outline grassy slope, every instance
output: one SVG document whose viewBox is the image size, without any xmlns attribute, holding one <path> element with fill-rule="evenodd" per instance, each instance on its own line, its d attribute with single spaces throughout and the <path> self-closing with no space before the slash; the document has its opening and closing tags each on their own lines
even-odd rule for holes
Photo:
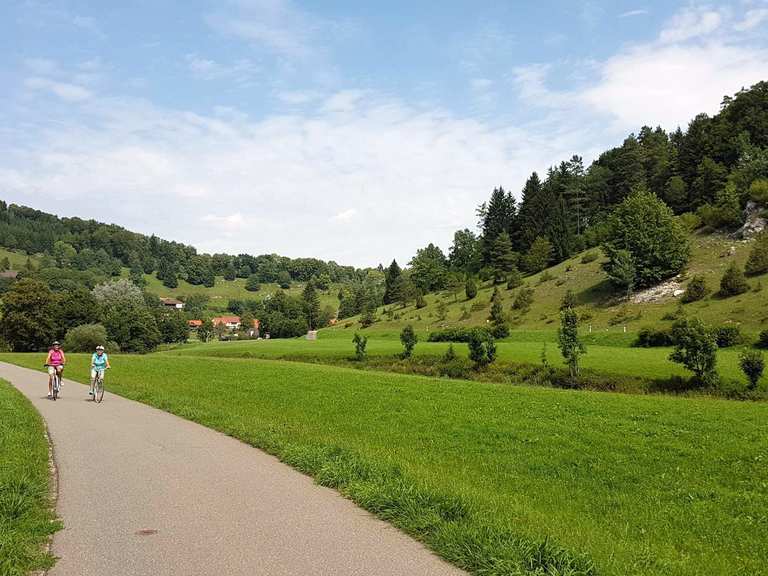
<svg viewBox="0 0 768 576">
<path fill-rule="evenodd" d="M 524 566 L 549 568 L 549 573 L 567 574 L 566 567 L 586 553 L 601 574 L 758 574 L 768 565 L 764 536 L 768 521 L 768 404 L 576 392 L 431 379 L 282 362 L 154 355 L 146 357 L 115 356 L 106 388 L 211 426 L 272 452 L 424 540 L 448 559 L 484 574 L 509 574 Z M 71 355 L 69 377 L 87 378 L 87 357 Z M 38 355 L 2 355 L 3 359 L 38 368 Z"/>
<path fill-rule="evenodd" d="M 528 314 L 520 315 L 510 308 L 517 290 L 502 289 L 505 309 L 513 318 L 513 329 L 538 332 L 540 339 L 553 339 L 559 319 L 558 313 L 560 301 L 568 288 L 576 294 L 580 313 L 590 315 L 583 323 L 585 333 L 592 326 L 593 333 L 620 339 L 624 339 L 624 325 L 630 334 L 647 325 L 669 326 L 672 322 L 661 319 L 667 314 L 674 311 L 679 300 L 671 297 L 657 303 L 626 304 L 615 299 L 601 269 L 602 258 L 586 264 L 581 264 L 581 254 L 544 271 L 554 279 L 541 283 L 542 273 L 527 278 L 526 283 L 535 289 L 534 302 Z M 476 325 L 484 324 L 488 316 L 492 288 L 487 286 L 480 290 L 475 301 L 465 302 L 462 290 L 457 303 L 452 295 L 427 295 L 427 308 L 417 310 L 412 306 L 395 312 L 401 316 L 400 320 L 388 321 L 380 309 L 379 317 L 381 321 L 367 330 L 374 332 L 394 332 L 411 322 L 418 330 L 435 329 L 445 326 Z M 768 326 L 768 274 L 749 280 L 754 288 L 761 288 L 764 283 L 766 290 L 754 291 L 733 298 L 721 299 L 714 295 L 685 307 L 689 314 L 697 316 L 714 325 L 729 322 L 740 324 L 747 333 L 754 335 Z M 685 277 L 703 273 L 712 292 L 718 291 L 720 276 L 733 259 L 743 266 L 752 243 L 734 241 L 718 236 L 693 235 L 692 240 L 692 257 Z M 437 304 L 441 298 L 447 305 L 448 311 L 446 321 L 438 321 Z M 732 246 L 737 250 L 735 256 L 722 257 Z M 476 303 L 486 303 L 483 309 L 472 311 L 471 306 Z M 469 319 L 461 320 L 463 307 L 470 313 Z M 336 329 L 342 329 L 349 321 L 340 324 Z M 358 327 L 356 318 L 350 320 Z"/>
<path fill-rule="evenodd" d="M 48 445 L 45 438 L 42 420 L 27 399 L 5 381 L 0 381 L 0 574 L 7 576 L 22 576 L 33 570 L 48 568 L 53 564 L 53 558 L 42 551 L 46 540 L 60 526 L 54 521 L 49 494 Z"/>
<path fill-rule="evenodd" d="M 208 288 L 204 286 L 192 285 L 183 280 L 179 280 L 179 286 L 175 289 L 168 289 L 153 275 L 145 275 L 147 291 L 163 297 L 169 297 L 188 296 L 194 294 L 207 294 L 211 299 L 209 306 L 212 310 L 225 311 L 230 299 L 255 299 L 259 300 L 279 289 L 278 284 L 263 284 L 259 292 L 250 292 L 245 289 L 245 279 L 239 278 L 233 281 L 228 281 L 221 277 L 217 277 L 214 288 Z M 321 306 L 331 305 L 336 311 L 339 304 L 337 296 L 339 285 L 331 285 L 328 291 L 319 292 Z M 304 287 L 304 283 L 294 283 L 286 292 L 293 295 L 300 295 Z M 123 273 L 127 276 L 127 270 Z"/>
<path fill-rule="evenodd" d="M 0 248 L 0 260 L 8 256 L 11 265 L 11 269 L 20 270 L 24 267 L 28 256 L 24 253 L 19 251 L 12 251 L 5 248 Z M 37 258 L 34 256 L 31 257 L 32 262 L 37 263 Z"/>
</svg>

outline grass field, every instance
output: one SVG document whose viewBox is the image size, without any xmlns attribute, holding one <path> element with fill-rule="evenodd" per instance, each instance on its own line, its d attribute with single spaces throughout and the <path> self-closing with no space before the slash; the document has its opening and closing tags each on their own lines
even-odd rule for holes
<svg viewBox="0 0 768 576">
<path fill-rule="evenodd" d="M 579 392 L 434 379 L 265 360 L 223 359 L 157 354 L 149 356 L 114 356 L 107 389 L 215 428 L 273 453 L 417 537 L 450 560 L 479 574 L 727 575 L 765 573 L 768 561 L 765 539 L 768 518 L 768 404 Z M 87 356 L 70 355 L 69 377 L 87 378 Z M 2 355 L 1 359 L 39 368 L 39 355 Z"/>
<path fill-rule="evenodd" d="M 228 342 L 217 342 L 186 346 L 165 353 L 167 354 L 216 357 L 335 361 L 354 357 L 353 330 L 323 330 L 316 341 L 307 341 L 303 339 L 293 339 Z M 674 376 L 690 375 L 682 366 L 668 360 L 670 348 L 635 348 L 601 345 L 588 345 L 587 354 L 582 357 L 582 367 L 599 373 L 655 379 L 664 379 Z M 547 341 L 547 359 L 554 366 L 565 366 L 552 334 L 543 332 L 539 334 L 543 341 L 526 339 L 520 335 L 518 340 L 497 342 L 499 361 L 540 364 L 544 340 Z M 402 346 L 395 334 L 384 332 L 371 332 L 367 348 L 369 356 L 394 356 L 402 351 Z M 739 349 L 718 350 L 718 369 L 721 376 L 727 379 L 745 381 L 738 364 Z M 428 355 L 440 356 L 449 348 L 447 343 L 419 342 L 414 350 L 415 356 Z M 457 354 L 467 356 L 467 345 L 458 343 L 453 346 Z M 420 333 L 419 337 L 426 341 L 426 333 Z M 763 385 L 768 380 L 764 376 Z"/>
<path fill-rule="evenodd" d="M 27 399 L 7 382 L 0 380 L 0 574 L 4 576 L 26 576 L 30 571 L 51 567 L 54 559 L 44 551 L 44 545 L 50 535 L 60 527 L 52 515 L 49 489 L 48 447 L 41 418 Z"/>
</svg>

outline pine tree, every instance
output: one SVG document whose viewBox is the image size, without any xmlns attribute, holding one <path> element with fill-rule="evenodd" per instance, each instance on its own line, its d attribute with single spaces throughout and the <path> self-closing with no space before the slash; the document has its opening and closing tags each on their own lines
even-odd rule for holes
<svg viewBox="0 0 768 576">
<path fill-rule="evenodd" d="M 491 324 L 491 332 L 495 338 L 503 338 L 509 335 L 509 330 L 503 308 L 503 304 L 501 294 L 497 288 L 494 288 L 494 290 L 491 301 L 492 303 L 488 319 Z"/>
<path fill-rule="evenodd" d="M 318 325 L 318 320 L 320 313 L 320 305 L 319 298 L 315 289 L 313 282 L 308 281 L 302 293 L 302 298 L 307 324 L 310 330 L 316 329 Z"/>
<path fill-rule="evenodd" d="M 518 258 L 516 253 L 513 252 L 511 242 L 508 233 L 504 230 L 496 239 L 493 244 L 491 255 L 491 264 L 495 272 L 495 279 L 498 283 L 503 280 L 507 273 L 511 271 L 515 266 Z"/>
<path fill-rule="evenodd" d="M 401 280 L 402 270 L 394 258 L 390 266 L 386 269 L 385 276 L 385 290 L 383 299 L 384 304 L 390 304 L 399 301 L 399 296 L 398 292 L 401 286 L 400 278 Z"/>
<path fill-rule="evenodd" d="M 513 196 L 502 189 L 504 188 L 496 188 L 492 194 L 490 200 L 481 215 L 482 241 L 482 249 L 483 261 L 486 265 L 491 263 L 493 244 L 498 236 L 503 232 L 509 233 L 514 230 L 515 219 L 516 215 L 516 202 Z"/>
<path fill-rule="evenodd" d="M 518 236 L 516 246 L 520 251 L 528 249 L 535 239 L 542 234 L 544 225 L 538 205 L 542 191 L 542 183 L 537 173 L 533 172 L 526 182 L 523 189 L 521 202 L 518 217 Z"/>
<path fill-rule="evenodd" d="M 572 379 L 578 377 L 579 373 L 579 357 L 586 352 L 586 348 L 579 338 L 578 331 L 578 316 L 570 302 L 564 302 L 561 311 L 561 323 L 558 335 L 558 342 L 562 355 L 566 362 L 569 368 L 569 372 Z"/>
</svg>

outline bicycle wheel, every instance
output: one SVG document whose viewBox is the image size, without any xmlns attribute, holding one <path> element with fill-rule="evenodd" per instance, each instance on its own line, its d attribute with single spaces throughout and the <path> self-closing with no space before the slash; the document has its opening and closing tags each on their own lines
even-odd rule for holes
<svg viewBox="0 0 768 576">
<path fill-rule="evenodd" d="M 101 403 L 103 399 L 104 391 L 103 379 L 103 375 L 97 375 L 94 385 L 94 402 Z"/>
<path fill-rule="evenodd" d="M 54 374 L 53 379 L 53 384 L 52 388 L 53 394 L 53 398 L 54 402 L 57 399 L 59 391 L 59 376 L 56 374 Z"/>
</svg>

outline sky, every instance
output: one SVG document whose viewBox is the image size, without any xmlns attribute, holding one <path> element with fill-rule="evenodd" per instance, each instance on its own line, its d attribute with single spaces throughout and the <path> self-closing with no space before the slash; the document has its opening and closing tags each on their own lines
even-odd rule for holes
<svg viewBox="0 0 768 576">
<path fill-rule="evenodd" d="M 768 78 L 768 0 L 737 0 L 714 3 L 643 0 L 600 2 L 587 0 L 369 2 L 349 1 L 236 0 L 4 1 L 0 3 L 0 199 L 67 216 L 92 218 L 196 246 L 200 251 L 316 257 L 358 267 L 409 261 L 417 249 L 433 241 L 447 252 L 455 229 L 475 226 L 474 209 L 499 185 L 518 195 L 527 176 L 579 153 L 588 162 L 646 124 L 672 130 L 685 126 L 698 112 L 716 113 L 724 96 Z"/>
</svg>

